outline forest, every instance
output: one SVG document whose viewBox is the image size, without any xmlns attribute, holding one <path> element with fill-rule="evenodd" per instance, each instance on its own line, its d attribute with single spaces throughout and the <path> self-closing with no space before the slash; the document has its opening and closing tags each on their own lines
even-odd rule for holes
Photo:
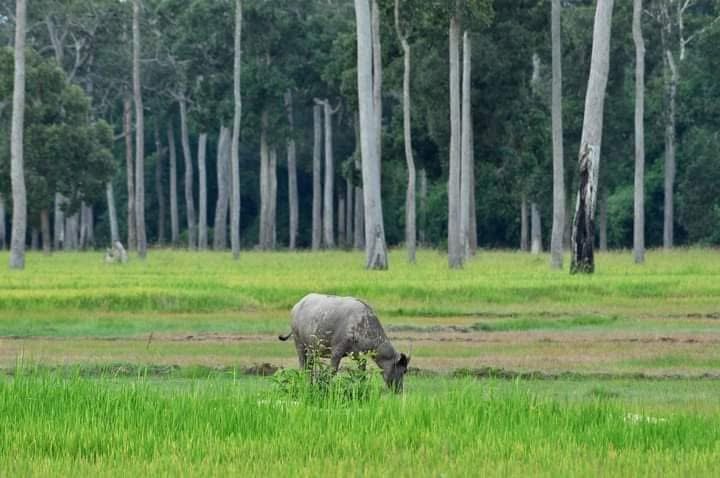
<svg viewBox="0 0 720 478">
<path fill-rule="evenodd" d="M 367 236 L 361 148 L 361 104 L 366 98 L 376 115 L 379 174 L 380 222 L 386 247 L 457 249 L 455 228 L 467 230 L 466 249 L 497 248 L 541 251 L 561 242 L 568 249 L 579 181 L 578 157 L 593 43 L 594 2 L 578 0 L 465 1 L 425 0 L 420 2 L 381 0 L 372 2 L 371 38 L 361 38 L 353 2 L 346 0 L 204 1 L 35 0 L 27 3 L 25 58 L 24 176 L 27 192 L 27 228 L 22 243 L 45 252 L 105 247 L 120 238 L 130 251 L 150 245 L 223 250 L 238 236 L 234 249 L 364 248 Z M 593 240 L 599 248 L 671 247 L 720 242 L 718 135 L 720 100 L 715 80 L 720 66 L 713 52 L 720 35 L 718 3 L 713 0 L 650 0 L 639 6 L 635 38 L 633 2 L 616 2 L 612 17 L 597 191 L 597 225 Z M 16 22 L 15 1 L 3 0 L 0 7 L 0 123 L 5 134 L 0 138 L 0 246 L 9 247 L 12 210 L 10 143 Z M 370 97 L 359 95 L 358 57 L 365 52 L 372 57 Z M 642 96 L 643 151 L 637 152 L 637 94 Z M 637 90 L 638 38 L 642 41 L 643 88 Z M 557 31 L 552 29 L 551 5 L 557 12 Z M 453 157 L 463 157 L 462 179 Z M 559 95 L 553 122 L 553 95 Z M 638 195 L 644 202 L 638 219 Z M 239 189 L 238 205 L 231 196 Z"/>
</svg>

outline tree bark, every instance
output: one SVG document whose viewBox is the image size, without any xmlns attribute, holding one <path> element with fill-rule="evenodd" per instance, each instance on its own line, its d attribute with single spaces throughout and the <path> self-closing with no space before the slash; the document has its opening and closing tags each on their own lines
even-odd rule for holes
<svg viewBox="0 0 720 478">
<path fill-rule="evenodd" d="M 192 155 L 190 147 L 189 134 L 187 122 L 187 105 L 186 100 L 184 97 L 179 100 L 181 124 L 181 143 L 183 152 L 185 169 L 184 182 L 184 186 L 186 206 L 186 214 L 188 229 L 188 248 L 194 251 L 197 247 L 197 221 L 195 212 L 193 188 L 194 176 L 193 172 Z"/>
<path fill-rule="evenodd" d="M 632 30 L 636 56 L 635 75 L 635 165 L 634 188 L 634 211 L 633 234 L 633 254 L 635 263 L 640 264 L 644 263 L 645 255 L 645 231 L 644 191 L 645 148 L 644 141 L 644 106 L 645 84 L 645 45 L 642 30 L 642 0 L 633 0 L 633 25 Z"/>
<path fill-rule="evenodd" d="M 372 46 L 372 69 L 373 83 L 372 88 L 375 123 L 377 130 L 375 137 L 377 148 L 377 157 L 380 162 L 382 159 L 382 88 L 383 79 L 382 56 L 381 39 L 380 16 L 380 8 L 377 0 L 372 0 L 371 7 L 371 24 Z"/>
<path fill-rule="evenodd" d="M 419 241 L 421 246 L 426 244 L 427 206 L 427 194 L 428 190 L 426 169 L 422 168 L 419 172 L 419 198 L 420 208 L 419 215 L 420 219 L 419 224 Z"/>
<path fill-rule="evenodd" d="M 417 237 L 416 226 L 416 200 L 415 196 L 416 186 L 416 174 L 412 146 L 411 113 L 410 83 L 411 67 L 411 49 L 406 36 L 402 33 L 400 25 L 400 17 L 399 0 L 395 0 L 394 8 L 395 26 L 397 36 L 403 50 L 403 128 L 405 156 L 408 172 L 408 179 L 406 192 L 405 217 L 405 241 L 409 263 L 414 264 L 416 260 Z"/>
<path fill-rule="evenodd" d="M 322 210 L 321 171 L 322 167 L 321 162 L 322 122 L 322 112 L 320 104 L 316 104 L 313 109 L 314 138 L 313 145 L 313 175 L 312 230 L 312 250 L 315 251 L 319 250 L 322 238 Z"/>
<path fill-rule="evenodd" d="M 88 223 L 87 208 L 83 200 L 80 207 L 80 219 L 79 249 L 84 250 L 88 245 L 88 229 L 89 231 Z"/>
<path fill-rule="evenodd" d="M 87 211 L 87 235 L 88 247 L 93 248 L 95 247 L 94 234 L 94 215 L 93 206 L 87 206 L 86 213 Z"/>
<path fill-rule="evenodd" d="M 538 206 L 536 202 L 531 202 L 531 253 L 535 255 L 539 254 L 543 251 L 542 242 L 541 219 L 540 211 Z"/>
<path fill-rule="evenodd" d="M 609 65 L 609 50 L 613 0 L 598 0 L 594 24 L 593 43 L 590 72 L 586 96 L 582 135 L 579 156 L 579 167 L 580 179 L 572 235 L 572 252 L 571 273 L 594 273 L 594 253 L 593 249 L 596 205 L 603 118 L 604 101 Z"/>
<path fill-rule="evenodd" d="M 241 43 L 242 21 L 242 0 L 235 0 L 235 7 L 234 57 L 233 94 L 234 92 L 234 111 L 233 126 L 231 142 L 231 152 L 230 161 L 232 181 L 231 222 L 231 243 L 233 258 L 237 260 L 240 254 L 240 210 L 241 206 L 240 199 L 239 146 L 240 125 L 242 108 L 241 87 L 240 79 L 241 73 Z"/>
<path fill-rule="evenodd" d="M 227 236 L 229 204 L 229 190 L 232 186 L 228 180 L 230 179 L 230 165 L 229 161 L 230 153 L 230 130 L 222 125 L 220 132 L 217 155 L 217 180 L 218 196 L 215 210 L 214 227 L 213 250 L 222 250 L 227 248 Z"/>
<path fill-rule="evenodd" d="M 520 211 L 521 215 L 521 230 L 520 247 L 521 251 L 526 252 L 530 252 L 530 247 L 528 221 L 528 207 L 527 196 L 523 192 L 521 200 L 521 207 Z"/>
<path fill-rule="evenodd" d="M 30 240 L 31 250 L 34 251 L 38 251 L 40 247 L 40 233 L 38 229 L 35 227 L 33 225 L 30 229 Z"/>
<path fill-rule="evenodd" d="M 600 201 L 599 214 L 599 247 L 600 251 L 605 252 L 608 250 L 607 241 L 607 190 L 603 189 L 601 193 Z"/>
<path fill-rule="evenodd" d="M 49 214 L 49 210 L 45 208 L 41 210 L 40 215 L 42 242 L 43 253 L 46 255 L 51 255 L 52 243 L 51 232 Z"/>
<path fill-rule="evenodd" d="M 155 179 L 155 186 L 157 199 L 158 213 L 158 232 L 157 241 L 159 246 L 163 246 L 165 241 L 166 205 L 163 183 L 163 161 L 164 153 L 160 138 L 160 132 L 156 123 L 154 131 L 156 150 Z"/>
<path fill-rule="evenodd" d="M 177 158 L 174 131 L 171 121 L 169 122 L 167 129 L 169 156 L 170 210 L 171 228 L 171 242 L 173 247 L 177 247 L 179 243 L 179 221 L 178 202 L 177 179 Z"/>
<path fill-rule="evenodd" d="M 373 0 L 373 26 L 367 0 L 355 0 L 357 39 L 357 56 L 358 95 L 360 118 L 360 125 L 364 201 L 365 221 L 365 236 L 366 268 L 371 269 L 387 269 L 388 265 L 381 199 L 380 124 L 381 113 L 378 102 L 381 87 L 379 16 L 377 2 Z M 372 44 L 372 48 L 367 47 Z"/>
<path fill-rule="evenodd" d="M 364 193 L 362 187 L 355 187 L 355 199 L 354 218 L 355 216 L 354 225 L 354 239 L 353 243 L 355 248 L 363 251 L 365 247 L 365 236 L 364 223 L 365 219 L 364 204 Z"/>
<path fill-rule="evenodd" d="M 287 160 L 288 182 L 289 231 L 289 250 L 295 250 L 297 246 L 297 238 L 299 227 L 299 217 L 298 194 L 296 157 L 296 144 L 294 136 L 294 118 L 292 93 L 289 89 L 285 95 L 285 103 L 288 116 L 289 134 L 289 138 L 287 144 Z"/>
<path fill-rule="evenodd" d="M 675 153 L 676 149 L 676 107 L 677 85 L 679 80 L 677 67 L 675 63 L 672 51 L 668 48 L 665 52 L 665 60 L 666 64 L 669 69 L 669 80 L 666 85 L 668 101 L 668 109 L 666 121 L 665 136 L 664 215 L 663 240 L 663 247 L 667 250 L 671 249 L 674 245 L 674 187 L 676 172 L 676 157 Z"/>
<path fill-rule="evenodd" d="M 272 248 L 272 225 L 270 224 L 271 216 L 271 204 L 270 153 L 267 137 L 269 124 L 269 114 L 266 108 L 261 113 L 260 153 L 260 199 L 261 203 L 259 223 L 259 246 L 261 250 L 268 250 Z"/>
<path fill-rule="evenodd" d="M 325 156 L 325 169 L 323 193 L 324 193 L 323 216 L 323 222 L 324 244 L 326 248 L 331 249 L 335 247 L 334 214 L 334 178 L 335 174 L 334 167 L 333 142 L 332 117 L 333 111 L 329 101 L 326 99 L 322 102 L 324 113 L 324 122 L 325 132 L 324 136 Z"/>
<path fill-rule="evenodd" d="M 562 62 L 561 39 L 561 0 L 552 0 L 551 11 L 552 75 L 552 103 L 551 108 L 553 152 L 553 218 L 551 238 L 551 258 L 550 265 L 552 269 L 563 269 L 563 240 L 565 228 L 565 220 L 566 208 L 565 203 L 564 164 L 563 129 L 562 118 Z"/>
<path fill-rule="evenodd" d="M 345 229 L 345 200 L 341 192 L 338 200 L 338 221 L 337 225 L 338 231 L 338 247 L 344 247 L 346 242 Z"/>
<path fill-rule="evenodd" d="M 114 195 L 113 186 L 112 182 L 108 181 L 106 184 L 106 194 L 108 205 L 108 213 L 110 225 L 111 244 L 116 244 L 114 243 L 120 240 L 117 214 Z"/>
<path fill-rule="evenodd" d="M 277 150 L 275 146 L 272 146 L 270 150 L 269 159 L 269 212 L 269 219 L 268 221 L 270 229 L 269 235 L 270 243 L 270 249 L 275 249 L 277 244 Z"/>
<path fill-rule="evenodd" d="M 59 193 L 55 193 L 54 204 L 54 227 L 53 248 L 57 251 L 63 248 L 65 240 L 65 220 L 64 213 L 62 209 L 63 205 L 63 196 Z"/>
<path fill-rule="evenodd" d="M 126 95 L 124 99 L 123 129 L 125 144 L 125 150 L 128 204 L 127 209 L 128 247 L 130 251 L 137 250 L 137 237 L 136 228 L 137 222 L 135 208 L 135 177 L 134 154 L 132 140 L 132 98 Z"/>
<path fill-rule="evenodd" d="M 471 255 L 470 244 L 470 207 L 472 183 L 474 179 L 471 174 L 472 166 L 472 142 L 471 83 L 471 45 L 468 32 L 464 32 L 463 39 L 463 61 L 462 84 L 461 127 L 460 202 L 460 242 L 463 261 L 468 259 Z"/>
<path fill-rule="evenodd" d="M 15 25 L 13 106 L 11 125 L 11 183 L 13 203 L 11 242 L 11 249 L 9 263 L 10 269 L 25 269 L 25 254 L 27 219 L 26 189 L 24 173 L 24 157 L 23 144 L 25 101 L 25 50 L 26 28 L 26 0 L 16 0 Z"/>
<path fill-rule="evenodd" d="M 206 163 L 207 141 L 207 133 L 201 133 L 199 137 L 198 150 L 198 168 L 199 190 L 199 200 L 198 205 L 199 209 L 198 216 L 198 249 L 202 251 L 207 250 L 208 235 L 207 226 L 207 184 Z"/>
<path fill-rule="evenodd" d="M 460 189 L 461 173 L 461 125 L 459 48 L 460 32 L 459 19 L 453 16 L 450 22 L 449 35 L 449 47 L 450 69 L 449 73 L 450 103 L 450 125 L 451 133 L 449 153 L 448 202 L 448 262 L 450 268 L 461 268 L 463 264 L 463 253 L 460 217 L 460 205 L 461 193 Z"/>
<path fill-rule="evenodd" d="M 7 244 L 6 229 L 6 215 L 4 197 L 0 193 L 0 250 L 4 250 Z"/>
<path fill-rule="evenodd" d="M 138 252 L 141 259 L 147 255 L 147 243 L 145 223 L 144 165 L 144 116 L 140 72 L 140 51 L 141 47 L 140 38 L 140 0 L 133 0 L 133 93 L 136 117 L 135 145 L 136 159 L 135 170 L 136 174 L 135 187 L 135 211 L 137 222 L 136 227 Z"/>
</svg>

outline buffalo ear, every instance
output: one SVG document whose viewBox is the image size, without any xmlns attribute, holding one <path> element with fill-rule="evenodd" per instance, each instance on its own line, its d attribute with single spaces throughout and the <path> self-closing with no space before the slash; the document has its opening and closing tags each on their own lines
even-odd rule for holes
<svg viewBox="0 0 720 478">
<path fill-rule="evenodd" d="M 407 367 L 409 363 L 409 357 L 403 353 L 401 353 L 397 363 L 398 366 Z"/>
</svg>

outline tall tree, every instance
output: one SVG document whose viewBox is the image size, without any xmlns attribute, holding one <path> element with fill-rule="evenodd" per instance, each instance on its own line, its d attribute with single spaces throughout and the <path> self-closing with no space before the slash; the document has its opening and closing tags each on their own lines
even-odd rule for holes
<svg viewBox="0 0 720 478">
<path fill-rule="evenodd" d="M 645 165 L 644 113 L 645 79 L 645 45 L 642 30 L 642 0 L 633 0 L 633 22 L 632 31 L 636 54 L 635 75 L 635 115 L 634 119 L 635 133 L 635 164 L 634 191 L 633 254 L 635 263 L 644 263 L 645 251 L 644 169 Z"/>
<path fill-rule="evenodd" d="M 157 241 L 160 246 L 164 245 L 165 240 L 166 204 L 163 182 L 163 166 L 164 150 L 161 141 L 159 128 L 156 123 L 154 131 L 156 155 L 155 162 L 155 187 L 157 200 L 158 214 L 158 225 L 157 223 L 158 232 Z"/>
<path fill-rule="evenodd" d="M 609 66 L 609 53 L 613 0 L 598 0 L 594 22 L 591 64 L 585 104 L 585 110 L 579 156 L 579 189 L 571 241 L 572 257 L 570 273 L 594 273 L 594 255 L 593 250 L 599 167 L 605 93 Z"/>
<path fill-rule="evenodd" d="M 273 184 L 276 180 L 276 169 L 273 164 L 271 156 L 271 149 L 268 142 L 269 112 L 265 107 L 261 114 L 260 153 L 260 199 L 261 205 L 259 223 L 259 245 L 262 250 L 271 250 L 273 246 L 274 216 L 273 215 L 273 202 L 275 198 L 273 192 Z"/>
<path fill-rule="evenodd" d="M 222 250 L 227 248 L 227 236 L 229 204 L 229 194 L 232 186 L 230 180 L 230 137 L 231 133 L 228 128 L 222 126 L 220 132 L 217 154 L 217 186 L 218 190 L 217 201 L 215 211 L 213 246 L 214 250 Z"/>
<path fill-rule="evenodd" d="M 332 117 L 338 111 L 340 104 L 335 108 L 331 107 L 329 100 L 326 99 L 318 102 L 323 107 L 324 119 L 324 140 L 325 162 L 325 169 L 323 191 L 323 239 L 325 247 L 331 249 L 335 247 L 334 229 L 334 180 L 335 174 L 333 148 L 333 126 Z"/>
<path fill-rule="evenodd" d="M 463 60 L 462 83 L 461 126 L 460 198 L 460 232 L 461 250 L 464 260 L 469 258 L 471 254 L 470 241 L 470 236 L 476 232 L 470 230 L 471 200 L 472 185 L 474 181 L 471 163 L 473 159 L 471 95 L 471 64 L 472 58 L 470 38 L 467 30 L 463 36 Z"/>
<path fill-rule="evenodd" d="M 144 258 L 147 253 L 147 243 L 145 225 L 144 161 L 144 115 L 141 86 L 140 67 L 140 52 L 141 48 L 140 29 L 140 0 L 133 0 L 133 92 L 136 114 L 136 158 L 135 169 L 136 175 L 135 192 L 136 214 L 137 223 L 136 228 L 139 257 Z"/>
<path fill-rule="evenodd" d="M 110 223 L 111 241 L 113 245 L 120 240 L 119 230 L 118 223 L 117 214 L 114 195 L 113 185 L 111 181 L 106 182 L 106 192 L 108 208 L 108 214 Z"/>
<path fill-rule="evenodd" d="M 536 202 L 531 202 L 531 253 L 535 255 L 539 254 L 542 250 L 541 217 L 539 208 Z"/>
<path fill-rule="evenodd" d="M 25 189 L 23 140 L 25 103 L 25 47 L 27 6 L 25 0 L 16 0 L 15 23 L 13 102 L 11 133 L 11 178 L 13 205 L 11 248 L 9 263 L 10 269 L 24 269 L 27 220 L 26 187 Z"/>
<path fill-rule="evenodd" d="M 188 248 L 192 250 L 197 248 L 198 229 L 195 211 L 194 194 L 194 189 L 193 185 L 194 181 L 192 154 L 190 146 L 187 112 L 187 99 L 183 96 L 179 99 L 181 131 L 181 142 L 183 153 L 185 170 L 184 179 L 184 189 L 186 205 L 186 216 L 188 228 Z"/>
<path fill-rule="evenodd" d="M 136 228 L 137 224 L 136 213 L 135 190 L 135 170 L 133 152 L 132 129 L 132 98 L 126 94 L 123 104 L 123 130 L 125 142 L 126 175 L 127 183 L 127 196 L 128 200 L 127 211 L 128 239 L 128 250 L 137 250 L 137 237 Z"/>
<path fill-rule="evenodd" d="M 322 125 L 322 108 L 320 104 L 315 104 L 313 111 L 313 123 L 314 127 L 313 144 L 313 173 L 312 214 L 312 250 L 319 250 L 322 238 L 322 188 L 321 170 L 322 168 L 321 161 Z"/>
<path fill-rule="evenodd" d="M 565 228 L 565 207 L 564 158 L 562 112 L 562 62 L 561 39 L 561 0 L 552 0 L 551 9 L 551 38 L 552 60 L 552 91 L 551 108 L 553 152 L 553 217 L 551 239 L 551 258 L 550 265 L 552 269 L 561 269 L 563 265 L 563 235 Z"/>
<path fill-rule="evenodd" d="M 449 61 L 450 69 L 449 73 L 450 93 L 450 131 L 448 197 L 448 263 L 451 268 L 460 268 L 463 264 L 463 252 L 462 248 L 460 208 L 461 156 L 461 116 L 460 83 L 460 21 L 456 14 L 450 18 L 449 37 Z"/>
<path fill-rule="evenodd" d="M 177 179 L 177 156 L 174 132 L 172 121 L 168 122 L 167 132 L 169 156 L 170 210 L 171 228 L 171 243 L 173 247 L 177 247 L 179 243 L 179 221 L 178 202 Z"/>
<path fill-rule="evenodd" d="M 285 95 L 285 104 L 288 116 L 289 136 L 287 143 L 287 160 L 288 182 L 289 229 L 289 249 L 294 250 L 297 245 L 297 240 L 299 225 L 299 217 L 297 173 L 296 156 L 295 125 L 293 107 L 293 96 L 291 90 L 288 90 Z"/>
<path fill-rule="evenodd" d="M 207 133 L 201 133 L 199 137 L 198 148 L 198 177 L 199 181 L 198 220 L 198 250 L 207 250 L 208 233 L 207 226 L 207 181 L 206 164 L 207 142 Z"/>
<path fill-rule="evenodd" d="M 376 94 L 381 80 L 377 67 L 381 53 L 379 49 L 379 25 L 377 20 L 371 24 L 371 10 L 368 0 L 355 0 L 357 40 L 357 68 L 359 108 L 365 219 L 365 236 L 366 268 L 371 269 L 388 269 L 387 249 L 383 221 L 381 191 L 381 168 L 379 140 L 381 126 L 379 121 L 380 113 L 376 110 L 377 104 Z M 377 2 L 373 1 L 373 19 L 379 18 Z"/>
<path fill-rule="evenodd" d="M 233 87 L 234 105 L 233 126 L 231 142 L 231 154 L 230 158 L 232 182 L 231 219 L 231 243 L 233 258 L 238 260 L 240 252 L 240 186 L 239 163 L 239 142 L 241 115 L 242 110 L 241 87 L 240 79 L 241 73 L 241 44 L 242 22 L 242 0 L 235 0 L 235 14 L 233 76 Z"/>
<path fill-rule="evenodd" d="M 416 242 L 417 238 L 416 225 L 416 175 L 412 144 L 411 109 L 410 87 L 411 69 L 411 49 L 406 33 L 402 31 L 400 20 L 400 0 L 395 0 L 394 7 L 395 30 L 403 51 L 403 128 L 404 148 L 408 174 L 405 210 L 405 241 L 409 263 L 416 263 Z"/>
</svg>

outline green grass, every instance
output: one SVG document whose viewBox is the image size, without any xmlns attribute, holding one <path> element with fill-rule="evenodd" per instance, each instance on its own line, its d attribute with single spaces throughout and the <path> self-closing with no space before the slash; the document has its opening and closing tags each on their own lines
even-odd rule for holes
<svg viewBox="0 0 720 478">
<path fill-rule="evenodd" d="M 30 376 L 0 383 L 0 461 L 3 473 L 12 476 L 57 474 L 126 476 L 130 474 L 277 476 L 475 476 L 485 474 L 563 476 L 658 476 L 712 476 L 716 471 L 720 442 L 720 414 L 717 410 L 692 413 L 682 411 L 646 412 L 606 397 L 595 397 L 579 402 L 538 396 L 529 392 L 522 382 L 512 386 L 490 382 L 444 381 L 442 391 L 414 389 L 401 398 L 387 393 L 368 401 L 331 403 L 324 405 L 289 401 L 241 381 L 213 380 L 177 386 L 163 386 L 153 382 L 43 378 Z"/>
</svg>

